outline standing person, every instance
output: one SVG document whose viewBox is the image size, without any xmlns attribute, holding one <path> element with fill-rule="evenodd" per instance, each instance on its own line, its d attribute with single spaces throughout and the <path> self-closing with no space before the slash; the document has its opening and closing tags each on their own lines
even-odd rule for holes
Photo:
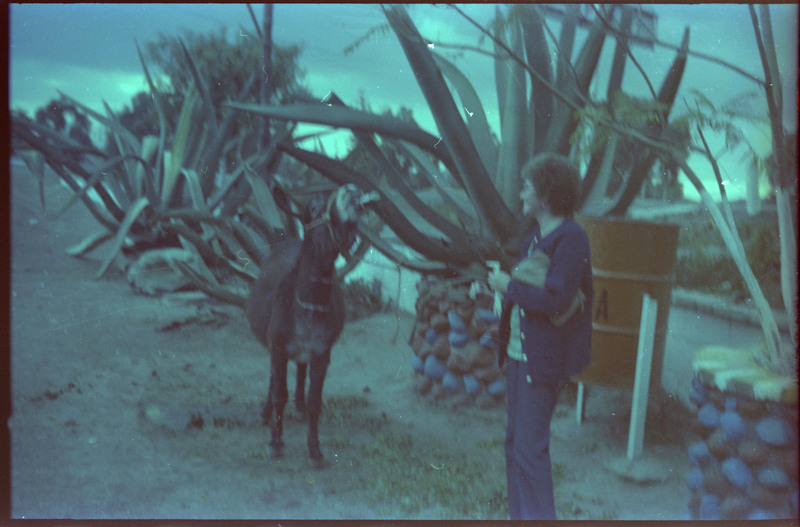
<svg viewBox="0 0 800 527">
<path fill-rule="evenodd" d="M 550 423 L 560 388 L 589 364 L 591 341 L 591 311 L 593 291 L 589 240 L 586 233 L 573 217 L 579 191 L 580 177 L 576 170 L 561 156 L 547 154 L 534 158 L 523 167 L 521 174 L 523 182 L 521 194 L 524 214 L 533 216 L 537 223 L 524 240 L 518 262 L 511 274 L 501 271 L 491 271 L 488 280 L 490 287 L 505 296 L 500 325 L 500 339 L 504 344 L 500 360 L 505 362 L 507 385 L 507 428 L 505 446 L 510 519 L 556 520 L 549 445 Z"/>
</svg>

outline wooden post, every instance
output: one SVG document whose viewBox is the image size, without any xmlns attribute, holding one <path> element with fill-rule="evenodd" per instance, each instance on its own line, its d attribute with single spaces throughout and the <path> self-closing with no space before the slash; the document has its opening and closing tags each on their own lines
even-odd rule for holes
<svg viewBox="0 0 800 527">
<path fill-rule="evenodd" d="M 658 301 L 644 293 L 638 342 L 636 367 L 633 392 L 631 419 L 630 423 L 627 456 L 631 462 L 642 454 L 645 422 L 646 417 L 651 368 L 655 336 Z"/>
</svg>

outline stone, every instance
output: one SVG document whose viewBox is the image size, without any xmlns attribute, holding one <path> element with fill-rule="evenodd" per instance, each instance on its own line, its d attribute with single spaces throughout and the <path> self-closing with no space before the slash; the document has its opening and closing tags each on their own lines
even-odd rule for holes
<svg viewBox="0 0 800 527">
<path fill-rule="evenodd" d="M 703 479 L 704 477 L 703 472 L 698 466 L 694 466 L 687 473 L 685 479 L 688 488 L 693 491 L 696 491 L 701 489 L 703 485 Z"/>
<path fill-rule="evenodd" d="M 430 344 L 434 344 L 438 338 L 439 337 L 439 333 L 435 328 L 431 327 L 429 328 L 428 328 L 425 334 L 425 338 L 426 342 Z"/>
<path fill-rule="evenodd" d="M 707 465 L 710 461 L 712 456 L 707 445 L 704 441 L 696 441 L 691 444 L 688 449 L 689 458 L 692 463 L 696 465 L 703 466 Z"/>
<path fill-rule="evenodd" d="M 780 446 L 787 446 L 790 442 L 792 437 L 792 433 L 787 422 L 776 417 L 766 417 L 759 421 L 756 427 L 756 432 L 761 440 L 771 445 Z"/>
<path fill-rule="evenodd" d="M 786 489 L 790 484 L 790 478 L 781 468 L 770 466 L 761 469 L 758 473 L 758 482 L 762 485 L 770 489 Z"/>
<path fill-rule="evenodd" d="M 192 287 L 192 281 L 178 269 L 177 262 L 183 263 L 196 270 L 197 266 L 196 257 L 189 251 L 177 248 L 148 250 L 144 252 L 131 264 L 126 273 L 126 278 L 131 287 L 138 293 L 148 295 L 156 296 L 161 294 L 183 290 Z"/>
<path fill-rule="evenodd" d="M 459 391 L 462 386 L 461 383 L 461 377 L 450 371 L 447 371 L 442 378 L 442 385 L 448 392 L 453 393 Z"/>
<path fill-rule="evenodd" d="M 702 406 L 698 412 L 698 420 L 707 428 L 715 428 L 719 425 L 719 421 L 721 414 L 718 408 L 713 403 L 709 402 Z"/>
<path fill-rule="evenodd" d="M 431 355 L 441 362 L 446 362 L 450 354 L 449 338 L 447 334 L 441 334 L 434 343 L 431 347 Z"/>
<path fill-rule="evenodd" d="M 469 337 L 466 333 L 462 333 L 454 330 L 451 330 L 448 335 L 449 342 L 450 348 L 460 348 L 467 344 Z"/>
<path fill-rule="evenodd" d="M 432 379 L 437 380 L 441 379 L 444 375 L 446 371 L 446 367 L 444 363 L 440 361 L 432 354 L 427 357 L 425 362 L 424 369 L 425 375 Z"/>
<path fill-rule="evenodd" d="M 724 432 L 722 430 L 718 429 L 708 437 L 707 444 L 710 452 L 719 460 L 725 459 L 734 453 L 734 445 L 729 442 L 725 436 Z"/>
<path fill-rule="evenodd" d="M 752 468 L 756 468 L 763 464 L 767 461 L 769 454 L 769 448 L 762 442 L 755 440 L 743 440 L 738 447 L 738 454 L 740 458 Z"/>
<path fill-rule="evenodd" d="M 411 358 L 411 365 L 414 372 L 420 373 L 424 373 L 424 363 L 423 359 L 418 356 L 414 354 Z"/>
<path fill-rule="evenodd" d="M 451 331 L 466 334 L 467 332 L 467 325 L 463 319 L 458 314 L 455 309 L 451 309 L 447 314 Z"/>
<path fill-rule="evenodd" d="M 431 328 L 435 330 L 438 333 L 446 333 L 451 329 L 448 317 L 441 313 L 437 313 L 431 317 L 430 322 Z"/>
<path fill-rule="evenodd" d="M 473 374 L 467 374 L 463 376 L 463 383 L 467 394 L 474 395 L 478 392 L 480 388 L 480 384 Z"/>
<path fill-rule="evenodd" d="M 727 409 L 720 417 L 720 426 L 728 440 L 731 441 L 737 442 L 745 435 L 746 429 L 745 421 L 742 418 L 735 410 Z"/>
<path fill-rule="evenodd" d="M 506 393 L 506 385 L 505 378 L 501 377 L 491 382 L 487 385 L 487 391 L 491 396 L 495 397 L 499 397 Z"/>
<path fill-rule="evenodd" d="M 699 518 L 702 520 L 720 520 L 720 513 L 719 498 L 712 494 L 706 494 L 701 497 L 699 512 Z"/>
<path fill-rule="evenodd" d="M 732 486 L 731 484 L 722 471 L 720 467 L 713 465 L 704 470 L 703 481 L 703 488 L 710 493 L 722 496 L 727 495 Z"/>
<path fill-rule="evenodd" d="M 746 519 L 751 509 L 749 501 L 745 497 L 738 495 L 733 495 L 725 498 L 720 505 L 720 518 L 723 520 L 735 520 Z"/>
<path fill-rule="evenodd" d="M 490 324 L 495 323 L 499 321 L 499 317 L 495 314 L 493 309 L 490 307 L 485 307 L 477 306 L 476 313 L 477 317 L 481 320 Z"/>
<path fill-rule="evenodd" d="M 740 488 L 745 489 L 751 484 L 754 479 L 753 474 L 749 467 L 738 457 L 731 457 L 722 462 L 722 471 L 728 480 L 736 486 Z"/>
</svg>

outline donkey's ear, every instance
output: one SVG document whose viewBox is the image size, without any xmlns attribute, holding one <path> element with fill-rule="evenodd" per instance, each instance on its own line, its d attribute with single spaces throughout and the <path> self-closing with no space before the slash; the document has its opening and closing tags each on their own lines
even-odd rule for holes
<svg viewBox="0 0 800 527">
<path fill-rule="evenodd" d="M 290 216 L 299 217 L 302 211 L 292 199 L 279 181 L 275 177 L 268 180 L 268 187 L 274 199 L 277 206 L 285 213 Z"/>
</svg>

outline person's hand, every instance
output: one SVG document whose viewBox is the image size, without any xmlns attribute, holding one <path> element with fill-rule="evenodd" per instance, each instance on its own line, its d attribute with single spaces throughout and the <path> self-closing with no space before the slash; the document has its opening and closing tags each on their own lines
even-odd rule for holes
<svg viewBox="0 0 800 527">
<path fill-rule="evenodd" d="M 488 279 L 488 284 L 493 290 L 498 292 L 502 294 L 506 293 L 511 278 L 509 274 L 505 272 L 498 269 L 496 269 L 489 272 Z"/>
</svg>

